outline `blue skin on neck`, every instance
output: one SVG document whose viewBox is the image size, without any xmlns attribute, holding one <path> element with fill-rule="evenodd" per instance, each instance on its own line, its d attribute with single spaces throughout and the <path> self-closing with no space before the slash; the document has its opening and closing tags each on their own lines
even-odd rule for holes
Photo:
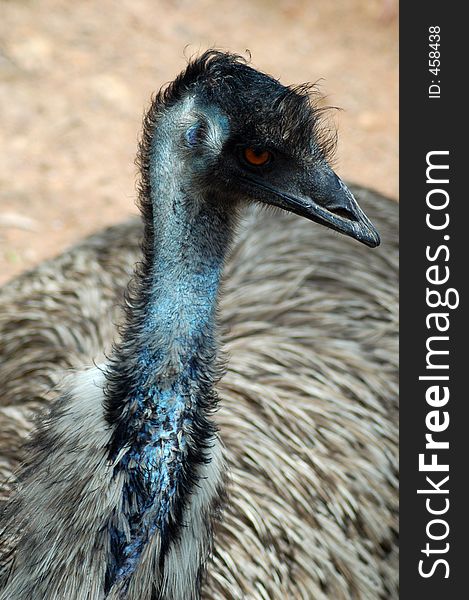
<svg viewBox="0 0 469 600">
<path fill-rule="evenodd" d="M 132 397 L 127 401 L 132 410 L 125 427 L 131 433 L 126 443 L 130 447 L 115 469 L 125 474 L 121 509 L 129 525 L 128 535 L 116 524 L 111 526 L 111 561 L 107 568 L 106 589 L 123 580 L 127 584 L 147 543 L 155 533 L 159 534 L 163 545 L 167 544 L 167 530 L 174 503 L 181 491 L 180 486 L 183 468 L 187 463 L 188 442 L 186 433 L 191 429 L 198 402 L 199 382 L 207 366 L 203 361 L 204 347 L 212 345 L 216 304 L 223 259 L 207 251 L 207 220 L 202 216 L 203 225 L 194 221 L 190 226 L 176 214 L 167 219 L 165 230 L 172 230 L 172 237 L 163 235 L 158 240 L 152 277 L 152 299 L 145 311 L 142 335 L 144 339 L 136 365 Z M 168 375 L 168 357 L 170 361 L 170 372 Z"/>
<path fill-rule="evenodd" d="M 111 535 L 114 562 L 112 579 L 116 582 L 131 575 L 146 544 L 157 530 L 164 541 L 171 502 L 177 491 L 178 478 L 183 464 L 186 447 L 185 435 L 178 435 L 190 422 L 185 423 L 185 405 L 184 380 L 179 380 L 167 389 L 162 389 L 156 384 L 137 394 L 134 400 L 138 407 L 134 418 L 141 420 L 144 412 L 149 413 L 138 430 L 129 450 L 120 463 L 120 468 L 126 472 L 126 481 L 123 487 L 123 505 L 130 530 L 130 539 L 126 539 L 122 531 L 114 528 Z"/>
</svg>

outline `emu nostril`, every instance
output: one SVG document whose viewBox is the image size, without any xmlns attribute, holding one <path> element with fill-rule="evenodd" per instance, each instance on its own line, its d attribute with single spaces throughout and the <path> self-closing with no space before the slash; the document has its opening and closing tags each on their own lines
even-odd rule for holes
<svg viewBox="0 0 469 600">
<path fill-rule="evenodd" d="M 338 216 L 341 217 L 345 218 L 352 221 L 357 221 L 357 217 L 350 211 L 342 207 L 337 207 L 339 208 L 328 208 L 329 211 Z"/>
</svg>

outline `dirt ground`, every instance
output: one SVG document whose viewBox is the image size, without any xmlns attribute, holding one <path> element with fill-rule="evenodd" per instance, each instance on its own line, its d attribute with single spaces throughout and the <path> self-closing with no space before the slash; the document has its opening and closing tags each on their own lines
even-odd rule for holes
<svg viewBox="0 0 469 600">
<path fill-rule="evenodd" d="M 213 46 L 241 53 L 249 49 L 254 65 L 288 83 L 319 80 L 330 104 L 344 108 L 337 118 L 340 134 L 337 170 L 343 178 L 365 184 L 396 198 L 397 194 L 397 71 L 398 67 L 397 10 L 394 0 L 217 0 L 80 0 L 0 0 L 0 282 L 57 253 L 89 232 L 122 220 L 135 211 L 135 169 L 133 162 L 142 113 L 152 91 L 173 78 L 186 62 L 185 56 Z"/>
</svg>

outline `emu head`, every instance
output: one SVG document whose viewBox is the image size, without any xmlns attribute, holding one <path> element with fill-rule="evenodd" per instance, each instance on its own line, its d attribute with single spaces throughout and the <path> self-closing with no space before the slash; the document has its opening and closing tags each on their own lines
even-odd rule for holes
<svg viewBox="0 0 469 600">
<path fill-rule="evenodd" d="M 352 194 L 327 162 L 335 146 L 335 136 L 322 118 L 324 110 L 318 107 L 311 93 L 311 86 L 285 87 L 273 78 L 249 67 L 241 57 L 215 51 L 209 51 L 190 63 L 185 71 L 158 96 L 144 123 L 144 135 L 140 150 L 140 162 L 143 169 L 143 187 L 152 188 L 148 156 L 158 154 L 158 172 L 164 171 L 164 162 L 173 173 L 179 171 L 177 185 L 191 191 L 193 196 L 213 197 L 224 204 L 226 210 L 245 201 L 255 201 L 292 212 L 352 237 L 371 247 L 380 244 L 379 234 L 358 205 Z M 156 122 L 159 130 L 154 137 Z"/>
</svg>

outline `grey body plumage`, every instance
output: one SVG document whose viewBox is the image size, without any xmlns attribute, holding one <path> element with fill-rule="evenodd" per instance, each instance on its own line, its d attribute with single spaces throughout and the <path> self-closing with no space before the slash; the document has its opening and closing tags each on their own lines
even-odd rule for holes
<svg viewBox="0 0 469 600">
<path fill-rule="evenodd" d="M 63 395 L 42 422 L 30 448 L 35 452 L 20 472 L 3 519 L 3 598 L 125 598 L 198 599 L 203 569 L 210 553 L 212 526 L 216 531 L 214 554 L 203 589 L 203 598 L 254 598 L 389 597 L 395 593 L 394 567 L 386 565 L 386 555 L 394 555 L 395 447 L 392 305 L 384 301 L 387 279 L 368 293 L 370 303 L 363 308 L 351 295 L 341 338 L 327 315 L 327 303 L 298 301 L 294 294 L 312 293 L 316 265 L 308 264 L 305 250 L 317 234 L 290 217 L 251 215 L 234 244 L 225 274 L 225 296 L 221 297 L 220 318 L 231 326 L 230 369 L 221 383 L 217 356 L 218 338 L 215 317 L 221 273 L 243 205 L 250 199 L 287 208 L 375 246 L 377 236 L 351 195 L 328 167 L 308 99 L 251 70 L 235 58 L 213 52 L 192 63 L 181 77 L 155 100 L 146 118 L 140 154 L 142 177 L 140 200 L 144 218 L 143 262 L 136 273 L 116 347 L 109 351 L 112 329 L 107 311 L 120 293 L 137 248 L 131 244 L 125 263 L 115 242 L 135 236 L 135 226 L 123 227 L 83 246 L 112 276 L 95 297 L 97 312 L 88 316 L 88 330 L 80 340 L 70 334 L 74 327 L 63 324 L 51 346 L 62 361 L 80 364 L 105 348 L 109 349 L 101 367 L 71 375 Z M 35 410 L 44 397 L 39 380 L 20 383 L 14 375 L 6 387 L 3 414 L 29 428 L 28 410 Z M 305 478 L 330 480 L 337 496 L 316 492 L 307 500 L 308 490 L 280 490 L 271 454 L 277 451 L 284 483 Z M 221 502 L 226 475 L 216 429 L 220 429 L 235 486 L 250 492 L 230 496 L 225 520 L 212 522 Z M 263 139 L 276 158 L 264 171 L 240 163 L 243 145 L 255 146 Z M 324 318 L 332 352 L 324 357 L 311 336 L 310 320 L 316 310 Z M 276 94 L 267 114 L 249 117 L 253 93 L 260 85 Z M 48 277 L 26 276 L 3 292 L 20 298 L 22 290 L 48 287 Z M 323 467 L 320 454 L 332 444 L 349 465 L 343 470 Z M 340 363 L 341 352 L 348 342 L 355 352 L 354 360 L 345 363 L 343 380 L 324 381 Z M 377 504 L 373 523 L 363 523 L 355 492 Z M 395 255 L 372 255 L 362 277 L 370 279 L 373 261 L 384 269 L 395 268 Z M 345 551 L 338 541 L 356 515 L 360 541 L 352 535 Z M 365 466 L 363 445 L 379 440 L 385 447 Z M 6 348 L 21 344 L 0 314 Z M 291 409 L 291 430 L 281 446 L 274 446 Z M 331 249 L 347 242 L 325 237 L 324 256 L 331 260 Z M 328 413 L 338 419 L 337 428 L 316 427 Z M 370 469 L 383 490 L 364 487 Z M 340 287 L 331 290 L 331 272 L 322 282 L 331 295 L 340 298 Z M 230 514 L 243 515 L 238 540 Z M 307 543 L 318 546 L 309 557 L 296 555 Z M 265 515 L 275 526 L 268 528 L 258 520 L 266 498 Z M 41 377 L 56 379 L 57 371 L 48 364 Z M 268 466 L 272 471 L 269 489 L 261 489 Z M 310 538 L 298 538 L 302 516 Z M 348 399 L 346 426 L 337 417 Z M 264 563 L 249 550 L 250 545 L 272 561 Z M 254 320 L 250 315 L 263 295 L 262 310 Z M 292 392 L 296 401 L 287 403 L 283 416 L 278 409 Z M 328 564 L 331 541 L 336 538 L 334 561 Z M 7 456 L 6 471 L 22 456 Z M 223 404 L 216 415 L 217 390 L 222 392 Z M 296 387 L 289 369 L 294 368 L 301 383 Z M 288 156 L 296 128 L 298 145 Z M 253 410 L 259 422 L 242 419 Z M 230 293 L 230 278 L 241 285 Z M 321 544 L 321 531 L 327 531 L 328 542 Z M 277 256 L 276 244 L 289 250 Z M 349 444 L 357 454 L 346 457 Z M 269 564 L 277 576 L 270 582 Z M 237 356 L 236 343 L 245 345 Z M 70 351 L 60 347 L 63 338 Z"/>
</svg>

